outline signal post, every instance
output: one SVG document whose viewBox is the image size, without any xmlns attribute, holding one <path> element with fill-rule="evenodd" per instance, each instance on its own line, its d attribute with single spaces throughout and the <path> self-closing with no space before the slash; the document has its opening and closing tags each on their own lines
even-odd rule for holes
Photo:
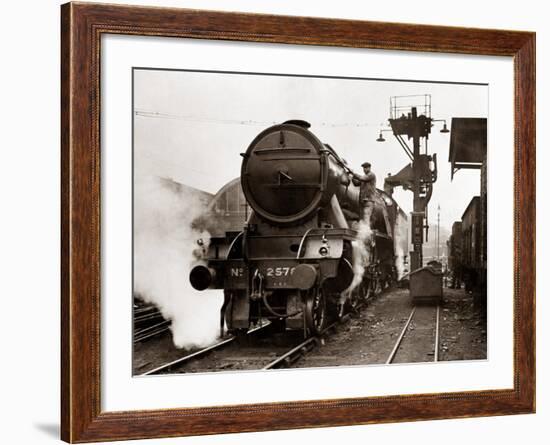
<svg viewBox="0 0 550 445">
<path fill-rule="evenodd" d="M 410 253 L 410 270 L 409 278 L 411 294 L 414 300 L 440 298 L 442 294 L 442 284 L 441 271 L 431 267 L 423 267 L 423 243 L 427 241 L 428 227 L 428 204 L 432 196 L 433 186 L 437 179 L 437 156 L 428 154 L 428 141 L 434 121 L 442 121 L 431 118 L 431 95 L 422 96 L 398 96 L 390 98 L 390 116 L 389 120 L 390 129 L 382 130 L 377 141 L 381 142 L 385 141 L 382 135 L 382 131 L 391 131 L 409 158 L 411 162 L 395 175 L 389 176 L 385 179 L 385 188 L 402 187 L 413 192 L 413 210 L 411 214 L 411 232 L 413 249 Z M 411 100 L 423 98 L 424 104 L 403 105 L 403 103 Z M 449 133 L 445 122 L 441 133 Z M 408 143 L 412 139 L 412 150 Z"/>
</svg>

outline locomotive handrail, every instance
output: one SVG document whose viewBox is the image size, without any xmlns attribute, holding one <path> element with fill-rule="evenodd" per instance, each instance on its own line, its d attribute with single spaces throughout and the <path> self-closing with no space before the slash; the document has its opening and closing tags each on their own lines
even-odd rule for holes
<svg viewBox="0 0 550 445">
<path fill-rule="evenodd" d="M 270 148 L 272 147 L 267 148 L 255 149 L 255 153 L 257 154 L 261 154 L 280 153 L 282 149 L 286 152 L 292 151 L 296 152 L 296 151 L 309 153 L 311 151 L 310 148 L 300 147 L 289 147 L 285 146 L 284 148 L 276 147 L 278 148 Z"/>
<path fill-rule="evenodd" d="M 326 237 L 326 231 L 325 229 L 317 228 L 313 227 L 313 228 L 308 229 L 303 236 L 300 242 L 299 247 L 297 253 L 296 259 L 299 259 L 300 257 L 303 245 L 310 232 L 315 231 L 323 231 Z"/>
<path fill-rule="evenodd" d="M 329 144 L 325 144 L 323 145 L 327 148 L 324 150 L 322 150 L 322 152 L 326 152 L 331 156 L 334 158 L 338 165 L 342 168 L 349 174 L 356 175 L 356 174 L 344 161 L 335 151 Z"/>
<path fill-rule="evenodd" d="M 229 258 L 231 252 L 238 238 L 242 236 L 244 233 L 244 231 L 241 231 L 233 240 L 230 245 L 227 252 L 227 258 Z"/>
<path fill-rule="evenodd" d="M 299 259 L 300 257 L 302 248 L 305 241 L 305 240 L 311 231 L 312 231 L 317 228 L 311 228 L 306 231 L 301 240 L 299 246 L 297 253 L 296 259 Z"/>
</svg>

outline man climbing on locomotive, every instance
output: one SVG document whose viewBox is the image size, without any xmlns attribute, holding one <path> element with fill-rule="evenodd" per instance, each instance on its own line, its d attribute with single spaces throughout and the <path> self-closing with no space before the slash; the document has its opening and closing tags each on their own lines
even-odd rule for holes
<svg viewBox="0 0 550 445">
<path fill-rule="evenodd" d="M 371 164 L 365 161 L 362 165 L 364 175 L 356 175 L 360 188 L 359 199 L 361 211 L 361 219 L 364 219 L 366 215 L 370 215 L 374 206 L 374 196 L 376 188 L 376 176 L 371 170 Z"/>
</svg>

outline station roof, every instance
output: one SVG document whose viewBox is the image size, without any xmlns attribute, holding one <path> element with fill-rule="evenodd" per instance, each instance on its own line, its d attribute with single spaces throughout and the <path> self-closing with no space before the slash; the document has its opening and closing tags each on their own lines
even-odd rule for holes
<svg viewBox="0 0 550 445">
<path fill-rule="evenodd" d="M 487 153 L 487 118 L 452 118 L 450 140 L 449 161 L 451 164 L 451 179 L 458 170 L 463 168 L 470 169 L 480 169 Z"/>
</svg>

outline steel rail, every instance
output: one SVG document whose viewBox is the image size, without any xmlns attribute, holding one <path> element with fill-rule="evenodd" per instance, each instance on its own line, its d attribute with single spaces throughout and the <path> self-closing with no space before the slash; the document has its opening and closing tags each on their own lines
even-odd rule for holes
<svg viewBox="0 0 550 445">
<path fill-rule="evenodd" d="M 136 343 L 145 339 L 159 334 L 164 332 L 168 330 L 172 322 L 168 320 L 165 320 L 161 322 L 144 328 L 134 330 L 134 336 L 133 343 Z"/>
<path fill-rule="evenodd" d="M 151 306 L 139 307 L 138 308 L 134 307 L 133 311 L 134 315 L 142 314 L 144 313 L 156 311 L 160 311 L 159 310 L 156 306 L 152 305 Z"/>
<path fill-rule="evenodd" d="M 307 347 L 313 343 L 319 343 L 320 341 L 328 332 L 339 324 L 344 322 L 349 317 L 344 317 L 340 320 L 336 321 L 325 328 L 319 335 L 315 336 L 309 337 L 299 344 L 263 367 L 262 370 L 276 369 L 283 365 L 287 366 L 296 361 L 300 357 L 304 355 L 308 352 Z"/>
<path fill-rule="evenodd" d="M 214 344 L 206 348 L 204 348 L 193 353 L 179 358 L 173 361 L 160 366 L 144 373 L 140 374 L 140 376 L 145 376 L 155 374 L 161 371 L 166 370 L 172 367 L 189 361 L 195 358 L 203 355 L 213 350 L 218 349 L 234 341 L 237 337 L 229 337 L 229 338 L 220 342 Z"/>
<path fill-rule="evenodd" d="M 306 348 L 312 343 L 318 341 L 316 337 L 309 337 L 308 339 L 296 346 L 268 364 L 261 369 L 263 370 L 267 370 L 276 368 L 283 364 L 287 366 L 291 363 L 291 359 L 296 356 L 297 352 L 301 355 L 306 352 Z"/>
<path fill-rule="evenodd" d="M 411 322 L 416 310 L 416 305 L 412 310 L 391 352 L 386 361 L 386 364 L 391 364 L 394 359 Z M 434 340 L 434 362 L 439 362 L 439 331 L 440 325 L 439 321 L 440 317 L 440 307 L 439 303 L 436 307 L 435 325 Z"/>
<path fill-rule="evenodd" d="M 143 328 L 135 329 L 134 333 L 137 337 L 139 335 L 161 327 L 168 326 L 172 323 L 171 322 L 170 320 L 164 320 L 162 321 Z"/>
<path fill-rule="evenodd" d="M 237 338 L 236 336 L 232 336 L 224 340 L 190 354 L 184 356 L 146 372 L 138 375 L 139 376 L 146 376 L 158 373 L 158 372 L 166 370 L 176 365 L 180 365 L 202 356 L 214 350 L 219 349 L 235 341 Z M 267 323 L 260 326 L 254 328 L 248 331 L 246 335 L 249 335 L 267 327 L 271 323 Z"/>
<path fill-rule="evenodd" d="M 400 334 L 391 352 L 386 361 L 386 364 L 391 364 L 403 339 L 416 310 L 416 306 L 414 306 L 409 316 L 407 321 Z"/>
<path fill-rule="evenodd" d="M 151 320 L 160 318 L 162 317 L 163 318 L 161 313 L 160 314 L 160 311 L 149 314 L 141 315 L 134 317 L 134 320 L 133 320 L 135 324 L 140 323 Z"/>
<path fill-rule="evenodd" d="M 134 337 L 133 342 L 134 344 L 137 343 L 141 342 L 145 340 L 163 333 L 169 331 L 170 327 L 169 326 L 165 326 L 157 329 L 148 333 L 139 335 Z"/>
</svg>

